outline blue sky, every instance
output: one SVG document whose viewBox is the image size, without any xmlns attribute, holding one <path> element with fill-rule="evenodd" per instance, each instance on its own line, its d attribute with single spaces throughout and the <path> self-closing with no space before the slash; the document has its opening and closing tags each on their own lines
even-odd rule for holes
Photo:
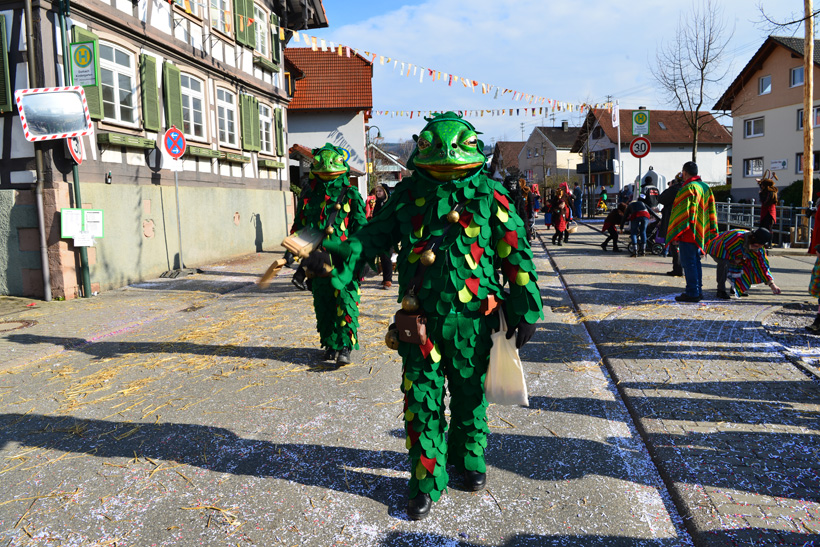
<svg viewBox="0 0 820 547">
<path fill-rule="evenodd" d="M 617 3 L 601 0 L 586 0 L 582 3 L 546 0 L 438 0 L 407 2 L 381 2 L 365 0 L 323 0 L 331 27 L 308 32 L 320 39 L 389 57 L 405 62 L 537 96 L 573 103 L 601 103 L 611 96 L 618 99 L 622 108 L 673 108 L 662 96 L 652 75 L 656 50 L 663 40 L 673 37 L 680 18 L 691 9 L 692 3 L 663 0 L 638 0 Z M 533 107 L 525 101 L 512 101 L 512 93 L 495 98 L 493 93 L 485 95 L 455 83 L 451 88 L 445 82 L 401 76 L 393 64 L 381 66 L 377 57 L 373 80 L 373 108 L 381 111 L 492 110 Z M 774 32 L 761 23 L 760 5 L 771 16 L 784 21 L 803 10 L 803 2 L 796 0 L 778 1 L 722 0 L 720 4 L 726 24 L 734 33 L 729 46 L 728 78 L 711 93 L 717 99 L 770 33 L 802 36 L 802 27 Z M 525 138 L 535 125 L 557 125 L 565 120 L 577 126 L 582 118 L 578 113 L 556 112 L 554 121 L 551 117 L 499 116 L 468 117 L 488 143 L 498 140 L 521 140 L 523 130 Z M 388 141 L 407 140 L 424 126 L 423 119 L 404 117 L 375 116 L 372 121 Z"/>
</svg>

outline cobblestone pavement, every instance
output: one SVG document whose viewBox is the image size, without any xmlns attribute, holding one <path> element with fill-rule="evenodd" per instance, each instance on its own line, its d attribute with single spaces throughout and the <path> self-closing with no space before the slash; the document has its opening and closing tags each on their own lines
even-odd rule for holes
<svg viewBox="0 0 820 547">
<path fill-rule="evenodd" d="M 681 519 L 585 329 L 543 251 L 535 249 L 547 314 L 534 339 L 522 351 L 530 392 L 530 408 L 490 406 L 489 483 L 485 492 L 464 493 L 455 478 L 427 521 L 411 522 L 405 517 L 407 468 L 401 417 L 400 364 L 397 354 L 384 348 L 383 335 L 397 304 L 396 290 L 382 291 L 374 280 L 364 282 L 360 339 L 364 349 L 354 353 L 355 363 L 335 371 L 321 364 L 310 296 L 291 287 L 287 271 L 263 292 L 252 283 L 277 254 L 263 254 L 209 266 L 190 278 L 152 280 L 85 300 L 46 303 L 4 298 L 0 306 L 0 546 L 202 545 L 508 546 L 541 545 L 669 546 L 692 545 Z M 699 395 L 683 391 L 682 399 Z"/>
<path fill-rule="evenodd" d="M 705 300 L 698 304 L 678 304 L 673 297 L 683 291 L 684 279 L 665 276 L 672 261 L 656 256 L 629 258 L 626 253 L 603 253 L 598 247 L 604 238 L 593 223 L 573 235 L 568 246 L 548 248 L 572 297 L 613 376 L 693 536 L 697 545 L 820 545 L 819 425 L 820 399 L 814 349 L 820 338 L 805 335 L 802 326 L 811 322 L 810 308 L 817 308 L 806 293 L 813 259 L 807 256 L 772 256 L 773 275 L 785 293 L 775 298 L 765 286 L 754 287 L 749 298 L 729 301 L 709 300 L 714 294 L 714 262 L 704 262 Z M 805 318 L 801 326 L 789 310 L 800 310 Z"/>
</svg>

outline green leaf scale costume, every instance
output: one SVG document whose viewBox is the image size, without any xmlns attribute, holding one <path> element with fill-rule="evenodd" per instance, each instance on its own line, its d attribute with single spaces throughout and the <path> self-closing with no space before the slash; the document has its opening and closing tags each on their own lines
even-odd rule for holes
<svg viewBox="0 0 820 547">
<path fill-rule="evenodd" d="M 449 479 L 445 464 L 450 463 L 462 471 L 486 472 L 484 456 L 489 431 L 486 414 L 487 403 L 483 388 L 491 344 L 490 334 L 499 327 L 498 313 L 484 314 L 489 295 L 504 301 L 511 327 L 523 321 L 534 325 L 544 315 L 531 248 L 526 238 L 524 225 L 502 184 L 487 177 L 483 170 L 485 157 L 473 126 L 452 112 L 433 117 L 416 140 L 418 145 L 407 164 L 416 172 L 398 184 L 384 208 L 344 244 L 328 243 L 325 247 L 345 259 L 343 264 L 337 264 L 331 283 L 339 289 L 352 282 L 359 265 L 392 247 L 398 248 L 399 301 L 408 292 L 421 268 L 421 256 L 428 242 L 446 233 L 435 250 L 435 261 L 424 269 L 417 295 L 427 319 L 428 342 L 423 345 L 400 342 L 399 352 L 403 360 L 402 391 L 405 395 L 404 412 L 407 445 L 411 466 L 410 499 L 423 492 L 437 502 Z M 449 384 L 451 416 L 448 439 L 444 404 L 445 380 Z M 498 271 L 509 284 L 508 292 L 503 292 Z M 459 203 L 464 207 L 459 214 L 451 214 Z"/>
<path fill-rule="evenodd" d="M 322 148 L 313 150 L 314 162 L 311 168 L 310 181 L 300 195 L 299 202 L 291 233 L 306 227 L 312 227 L 325 234 L 323 244 L 345 241 L 367 223 L 364 202 L 357 188 L 349 184 L 349 167 L 344 150 L 327 143 Z M 321 346 L 327 349 L 339 350 L 343 348 L 358 349 L 357 336 L 360 294 L 358 278 L 353 278 L 346 284 L 334 287 L 330 277 L 317 277 L 312 280 L 313 300 Z M 333 220 L 331 233 L 327 233 L 328 219 L 332 217 L 337 201 L 340 207 Z"/>
</svg>

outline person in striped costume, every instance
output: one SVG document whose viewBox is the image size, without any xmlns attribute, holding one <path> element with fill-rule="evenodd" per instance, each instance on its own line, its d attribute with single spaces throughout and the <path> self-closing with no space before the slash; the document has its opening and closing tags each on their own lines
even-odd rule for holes
<svg viewBox="0 0 820 547">
<path fill-rule="evenodd" d="M 705 251 L 717 261 L 717 298 L 729 300 L 730 296 L 726 289 L 726 280 L 731 278 L 735 293 L 739 296 L 747 296 L 749 287 L 754 284 L 763 283 L 769 286 L 773 294 L 780 294 L 781 290 L 775 283 L 771 274 L 765 247 L 771 240 L 771 233 L 765 228 L 759 228 L 754 231 L 739 229 L 729 230 L 721 233 L 706 245 Z"/>
<path fill-rule="evenodd" d="M 709 241 L 717 236 L 718 230 L 715 201 L 711 189 L 698 177 L 698 165 L 691 161 L 685 163 L 681 171 L 684 181 L 674 201 L 668 227 L 666 239 L 667 244 L 677 243 L 682 267 L 686 282 L 686 288 L 684 293 L 675 297 L 676 302 L 699 302 L 702 298 L 702 283 L 701 252 Z"/>
<path fill-rule="evenodd" d="M 809 292 L 811 296 L 818 299 L 818 310 L 813 323 L 807 326 L 806 329 L 815 334 L 820 334 L 820 207 L 815 206 L 815 215 L 814 224 L 809 247 L 808 254 L 816 256 L 816 260 L 811 275 L 809 287 Z"/>
</svg>

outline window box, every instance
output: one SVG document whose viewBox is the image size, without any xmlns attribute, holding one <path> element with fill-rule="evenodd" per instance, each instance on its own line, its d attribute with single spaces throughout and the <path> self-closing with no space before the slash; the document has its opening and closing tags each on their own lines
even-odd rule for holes
<svg viewBox="0 0 820 547">
<path fill-rule="evenodd" d="M 186 156 L 202 157 L 211 158 L 218 158 L 222 155 L 220 151 L 209 148 L 202 147 L 196 146 L 186 146 Z"/>
<path fill-rule="evenodd" d="M 258 166 L 262 168 L 280 169 L 284 169 L 286 166 L 284 163 L 276 160 L 264 159 L 258 159 Z"/>
<path fill-rule="evenodd" d="M 268 59 L 254 54 L 253 63 L 254 65 L 266 70 L 273 72 L 279 72 L 279 66 Z"/>
<path fill-rule="evenodd" d="M 129 147 L 133 148 L 150 149 L 156 148 L 156 140 L 125 134 L 109 132 L 97 132 L 97 144 L 117 145 Z"/>
<path fill-rule="evenodd" d="M 225 161 L 235 163 L 247 163 L 251 162 L 251 157 L 245 155 L 233 153 L 225 153 L 224 159 Z"/>
</svg>

